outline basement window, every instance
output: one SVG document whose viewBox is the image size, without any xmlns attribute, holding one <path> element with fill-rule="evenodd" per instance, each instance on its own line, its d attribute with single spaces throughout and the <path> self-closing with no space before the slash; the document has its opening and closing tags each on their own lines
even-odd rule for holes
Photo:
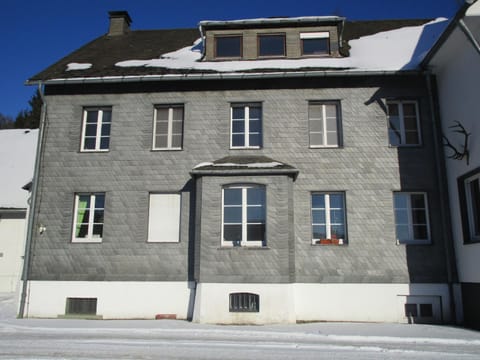
<svg viewBox="0 0 480 360">
<path fill-rule="evenodd" d="M 66 307 L 66 315 L 96 315 L 97 309 L 97 298 L 67 298 Z"/>
<path fill-rule="evenodd" d="M 230 305 L 229 310 L 231 312 L 259 312 L 259 295 L 251 293 L 231 293 L 229 296 L 229 301 Z"/>
</svg>

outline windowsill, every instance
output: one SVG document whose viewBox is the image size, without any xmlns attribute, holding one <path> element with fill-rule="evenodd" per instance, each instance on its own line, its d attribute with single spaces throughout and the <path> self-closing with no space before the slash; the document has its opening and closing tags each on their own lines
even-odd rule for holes
<svg viewBox="0 0 480 360">
<path fill-rule="evenodd" d="M 93 239 L 72 239 L 71 243 L 86 244 L 92 243 L 95 244 L 102 243 L 103 238 L 98 238 Z"/>
<path fill-rule="evenodd" d="M 231 249 L 238 250 L 269 250 L 271 249 L 267 246 L 220 246 L 222 247 L 218 247 L 217 250 L 233 250 Z"/>
<path fill-rule="evenodd" d="M 251 149 L 255 150 L 262 149 L 262 147 L 258 146 L 250 146 L 248 147 L 230 147 L 230 150 L 250 150 L 248 149 L 253 150 Z"/>
<path fill-rule="evenodd" d="M 320 146 L 310 145 L 309 148 L 312 149 L 340 149 L 344 147 L 342 146 L 332 146 L 334 145 L 330 146 Z"/>
<path fill-rule="evenodd" d="M 163 241 L 147 240 L 146 243 L 149 244 L 179 244 L 180 242 L 179 240 Z"/>
<path fill-rule="evenodd" d="M 80 150 L 79 153 L 107 153 L 111 150 L 110 149 L 107 149 L 103 150 Z"/>
<path fill-rule="evenodd" d="M 182 148 L 152 148 L 151 150 L 152 152 L 167 151 L 181 151 L 184 149 Z"/>
<path fill-rule="evenodd" d="M 323 240 L 312 240 L 314 241 L 310 244 L 313 246 L 329 246 L 342 247 L 348 245 L 348 243 L 344 240 L 343 239 L 339 240 L 325 239 L 321 239 Z"/>
</svg>

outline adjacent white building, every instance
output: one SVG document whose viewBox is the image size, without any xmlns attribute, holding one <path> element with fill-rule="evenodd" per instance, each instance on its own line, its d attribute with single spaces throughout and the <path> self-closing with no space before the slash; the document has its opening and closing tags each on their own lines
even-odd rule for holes
<svg viewBox="0 0 480 360">
<path fill-rule="evenodd" d="M 453 234 L 459 279 L 461 285 L 465 324 L 471 326 L 480 327 L 480 189 L 480 105 L 479 101 L 480 69 L 480 2 L 468 0 L 425 60 L 424 64 L 436 75 L 438 87 L 439 105 L 445 147 L 446 163 Z"/>
<path fill-rule="evenodd" d="M 29 191 L 22 188 L 32 180 L 34 165 L 38 130 L 17 129 L 13 130 L 0 130 L 0 137 L 0 292 L 13 292 L 17 289 L 23 264 L 24 242 L 25 238 Z"/>
</svg>

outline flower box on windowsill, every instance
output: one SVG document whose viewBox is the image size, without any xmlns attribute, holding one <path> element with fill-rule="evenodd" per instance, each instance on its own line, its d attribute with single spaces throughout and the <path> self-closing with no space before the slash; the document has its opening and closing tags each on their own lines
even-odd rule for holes
<svg viewBox="0 0 480 360">
<path fill-rule="evenodd" d="M 331 238 L 333 239 L 322 239 L 318 240 L 315 242 L 316 244 L 325 245 L 342 245 L 344 244 L 343 239 Z"/>
</svg>

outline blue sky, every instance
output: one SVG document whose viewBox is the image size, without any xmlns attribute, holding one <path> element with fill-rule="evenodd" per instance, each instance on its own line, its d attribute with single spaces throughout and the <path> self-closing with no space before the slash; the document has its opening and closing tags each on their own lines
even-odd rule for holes
<svg viewBox="0 0 480 360">
<path fill-rule="evenodd" d="M 132 18 L 132 29 L 183 28 L 196 27 L 199 20 L 220 20 L 277 16 L 302 16 L 335 15 L 345 16 L 349 20 L 453 17 L 463 0 L 278 0 L 274 1 L 244 0 L 237 2 L 222 0 L 175 0 L 171 1 L 153 0 L 85 0 L 77 2 L 62 0 L 3 0 L 0 27 L 2 54 L 0 58 L 2 78 L 0 82 L 0 113 L 14 118 L 19 111 L 28 107 L 28 101 L 35 89 L 24 85 L 24 81 L 76 49 L 106 32 L 108 27 L 108 10 L 127 10 Z"/>
</svg>

